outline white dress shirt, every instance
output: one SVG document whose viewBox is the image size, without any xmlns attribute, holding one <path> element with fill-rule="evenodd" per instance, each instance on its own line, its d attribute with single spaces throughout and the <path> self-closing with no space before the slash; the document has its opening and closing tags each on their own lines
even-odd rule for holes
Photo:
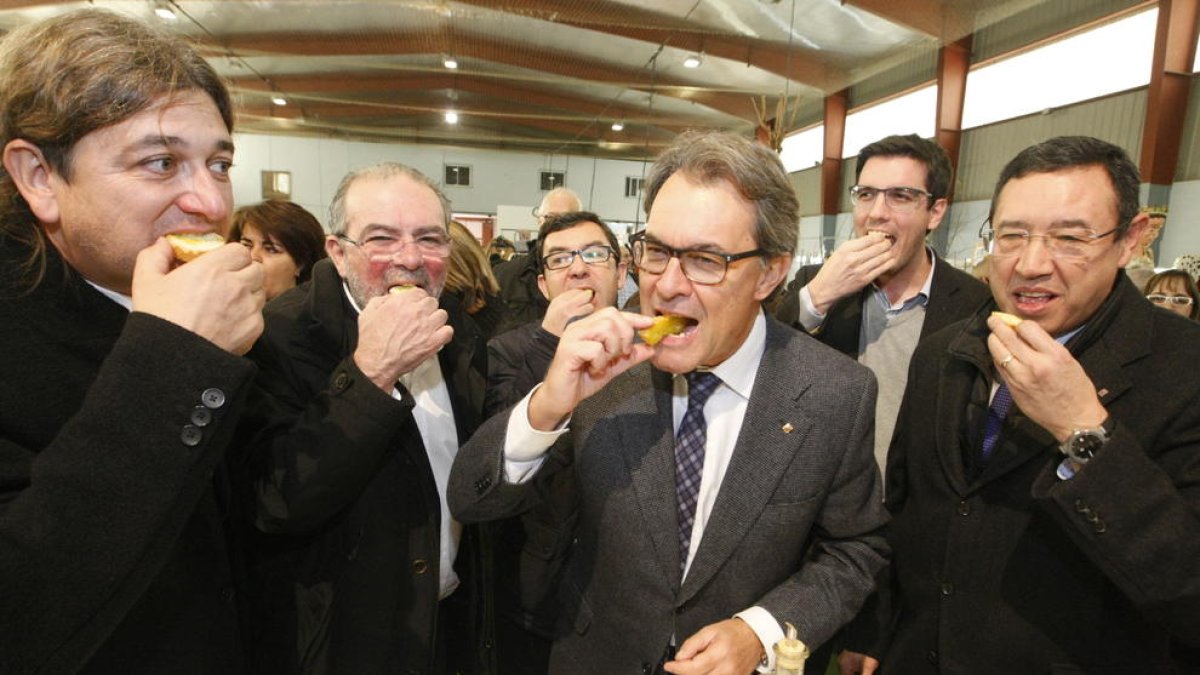
<svg viewBox="0 0 1200 675">
<path fill-rule="evenodd" d="M 710 370 L 722 381 L 704 405 L 706 428 L 705 456 L 684 577 L 688 573 L 717 499 L 722 481 L 730 463 L 765 347 L 767 321 L 760 310 L 743 344 L 725 361 Z M 545 433 L 534 429 L 528 422 L 528 405 L 532 391 L 514 409 L 509 419 L 505 444 L 505 476 L 510 483 L 521 483 L 532 477 L 557 438 L 568 431 L 569 420 L 557 430 Z M 784 637 L 781 626 L 765 608 L 754 606 L 734 614 L 749 624 L 759 638 L 768 657 L 767 673 L 774 669 L 773 644 Z M 672 400 L 674 429 L 676 432 L 688 407 L 688 383 L 684 375 L 675 375 Z M 677 636 L 681 641 L 689 636 Z"/>
</svg>

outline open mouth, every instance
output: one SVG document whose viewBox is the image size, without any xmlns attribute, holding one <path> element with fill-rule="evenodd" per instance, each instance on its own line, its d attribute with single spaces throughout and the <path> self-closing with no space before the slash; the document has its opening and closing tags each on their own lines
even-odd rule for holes
<svg viewBox="0 0 1200 675">
<path fill-rule="evenodd" d="M 877 230 L 868 230 L 868 234 L 872 233 L 876 233 L 882 235 L 889 240 L 890 243 L 894 245 L 897 240 L 895 235 L 883 231 Z"/>
<path fill-rule="evenodd" d="M 1058 297 L 1056 294 L 1040 291 L 1019 291 L 1012 294 L 1019 314 L 1023 316 L 1031 316 L 1043 312 L 1049 304 Z"/>
<path fill-rule="evenodd" d="M 410 283 L 404 283 L 391 286 L 388 290 L 388 294 L 396 294 L 415 289 L 421 288 L 419 285 Z"/>
<path fill-rule="evenodd" d="M 638 336 L 647 344 L 653 346 L 661 342 L 671 343 L 686 340 L 695 330 L 698 324 L 697 320 L 692 318 L 678 315 L 659 314 L 655 316 L 655 323 L 647 329 L 638 330 Z"/>
</svg>

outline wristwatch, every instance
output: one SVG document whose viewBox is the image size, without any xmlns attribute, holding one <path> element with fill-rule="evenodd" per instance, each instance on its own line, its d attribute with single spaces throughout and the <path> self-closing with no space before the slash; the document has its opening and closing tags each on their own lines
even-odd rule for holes
<svg viewBox="0 0 1200 675">
<path fill-rule="evenodd" d="M 1088 462 L 1110 438 L 1113 430 L 1114 424 L 1110 415 L 1099 427 L 1073 429 L 1067 440 L 1060 445 L 1060 451 L 1065 455 L 1075 464 L 1080 466 Z"/>
</svg>

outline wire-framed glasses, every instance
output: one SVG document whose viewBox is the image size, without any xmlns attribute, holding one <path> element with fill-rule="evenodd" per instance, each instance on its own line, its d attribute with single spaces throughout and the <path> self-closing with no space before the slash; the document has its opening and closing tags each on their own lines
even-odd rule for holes
<svg viewBox="0 0 1200 675">
<path fill-rule="evenodd" d="M 905 187 L 878 188 L 856 184 L 849 189 L 852 204 L 855 209 L 871 209 L 880 194 L 884 195 L 885 203 L 892 211 L 903 212 L 913 212 L 921 203 L 923 198 L 928 197 L 932 200 L 933 194 L 919 188 Z"/>
<path fill-rule="evenodd" d="M 355 240 L 343 234 L 335 235 L 338 239 L 358 247 L 369 256 L 392 256 L 402 251 L 405 247 L 410 245 L 414 246 L 423 257 L 436 258 L 444 258 L 449 256 L 451 249 L 451 242 L 447 233 L 436 231 L 423 232 L 410 239 L 406 239 L 387 232 L 380 231 L 370 233 L 359 240 Z"/>
<path fill-rule="evenodd" d="M 1118 227 L 1098 234 L 1086 229 L 1077 228 L 1058 230 L 1043 234 L 1035 234 L 1023 229 L 1004 227 L 998 230 L 985 232 L 985 237 L 991 236 L 991 254 L 998 258 L 1017 256 L 1024 252 L 1034 239 L 1041 239 L 1049 254 L 1055 258 L 1073 260 L 1084 260 L 1091 256 L 1093 244 L 1117 232 Z"/>
</svg>

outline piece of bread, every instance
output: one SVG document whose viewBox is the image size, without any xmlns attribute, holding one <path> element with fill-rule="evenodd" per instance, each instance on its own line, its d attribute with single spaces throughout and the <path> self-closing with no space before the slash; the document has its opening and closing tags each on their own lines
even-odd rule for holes
<svg viewBox="0 0 1200 675">
<path fill-rule="evenodd" d="M 1024 320 L 1016 316 L 1005 312 L 993 311 L 991 315 L 998 318 L 1011 327 L 1015 328 Z"/>
<path fill-rule="evenodd" d="M 408 284 L 402 284 L 389 288 L 389 294 L 396 294 L 416 288 L 414 285 Z"/>
<path fill-rule="evenodd" d="M 687 320 L 682 317 L 670 315 L 660 315 L 653 318 L 654 322 L 650 327 L 638 330 L 638 334 L 644 343 L 651 346 L 658 344 L 664 338 L 669 335 L 681 334 L 687 325 Z"/>
<path fill-rule="evenodd" d="M 225 241 L 222 236 L 214 232 L 202 234 L 169 234 L 165 237 L 174 250 L 175 257 L 180 261 L 186 263 L 223 245 Z"/>
</svg>

